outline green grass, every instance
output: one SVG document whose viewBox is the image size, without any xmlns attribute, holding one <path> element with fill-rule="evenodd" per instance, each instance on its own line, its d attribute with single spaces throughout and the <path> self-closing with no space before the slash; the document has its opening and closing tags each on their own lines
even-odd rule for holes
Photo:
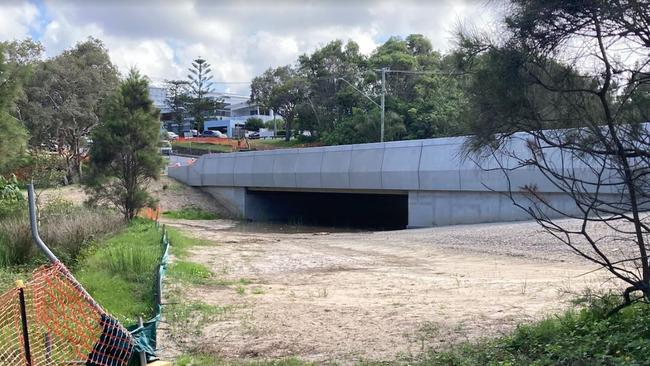
<svg viewBox="0 0 650 366">
<path fill-rule="evenodd" d="M 218 215 L 212 212 L 206 211 L 198 207 L 185 207 L 180 210 L 172 211 L 167 211 L 163 212 L 163 217 L 171 218 L 175 219 L 198 220 L 213 220 L 218 218 Z"/>
<path fill-rule="evenodd" d="M 184 141 L 182 142 L 172 142 L 172 149 L 179 147 L 187 149 L 205 150 L 215 152 L 232 152 L 232 148 L 228 145 L 213 144 L 205 143 L 192 143 Z"/>
<path fill-rule="evenodd" d="M 147 319 L 154 314 L 154 291 L 155 275 L 161 256 L 160 231 L 155 228 L 152 222 L 140 219 L 136 219 L 123 231 L 109 239 L 96 243 L 84 253 L 75 271 L 75 276 L 95 299 L 101 305 L 123 323 L 128 325 L 136 323 L 138 315 Z"/>
<path fill-rule="evenodd" d="M 586 307 L 571 310 L 561 315 L 548 318 L 536 323 L 520 326 L 510 334 L 500 338 L 474 343 L 464 343 L 442 351 L 431 351 L 412 364 L 422 366 L 508 365 L 631 365 L 648 365 L 650 350 L 650 307 L 645 304 L 639 304 L 629 307 L 610 317 L 606 316 L 607 310 L 612 308 L 613 304 L 611 300 L 595 302 Z"/>
<path fill-rule="evenodd" d="M 187 261 L 177 260 L 169 266 L 168 271 L 169 278 L 192 285 L 207 285 L 213 283 L 213 273 L 204 265 Z"/>
</svg>

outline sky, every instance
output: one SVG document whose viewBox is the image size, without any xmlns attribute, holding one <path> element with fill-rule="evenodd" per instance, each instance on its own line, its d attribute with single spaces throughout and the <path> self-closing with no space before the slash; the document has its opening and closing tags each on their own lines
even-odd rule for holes
<svg viewBox="0 0 650 366">
<path fill-rule="evenodd" d="M 309 53 L 335 39 L 352 40 L 359 44 L 361 52 L 368 54 L 391 36 L 405 37 L 413 33 L 422 34 L 429 38 L 435 48 L 444 52 L 454 46 L 453 31 L 461 24 L 482 29 L 494 29 L 497 12 L 495 2 L 486 0 L 374 1 L 333 0 L 329 1 L 262 1 L 120 0 L 107 1 L 84 0 L 2 0 L 0 4 L 0 40 L 21 39 L 30 37 L 44 44 L 47 57 L 58 54 L 90 36 L 101 39 L 107 47 L 112 60 L 122 73 L 135 66 L 155 83 L 168 79 L 185 79 L 192 59 L 201 56 L 211 63 L 215 81 L 230 82 L 215 85 L 216 90 L 247 94 L 250 80 L 268 68 L 293 63 L 300 54 Z"/>
</svg>

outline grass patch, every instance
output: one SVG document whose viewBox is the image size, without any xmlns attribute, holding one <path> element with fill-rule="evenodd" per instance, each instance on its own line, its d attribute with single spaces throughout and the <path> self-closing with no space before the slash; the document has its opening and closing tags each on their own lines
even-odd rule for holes
<svg viewBox="0 0 650 366">
<path fill-rule="evenodd" d="M 170 265 L 168 271 L 169 277 L 175 280 L 194 285 L 207 285 L 213 283 L 213 273 L 205 266 L 201 264 L 180 260 L 178 260 Z"/>
<path fill-rule="evenodd" d="M 218 218 L 218 215 L 212 212 L 206 211 L 198 207 L 185 207 L 180 210 L 172 211 L 167 211 L 163 212 L 163 217 L 171 218 L 175 219 L 198 220 L 213 220 Z"/>
<path fill-rule="evenodd" d="M 474 343 L 464 343 L 443 351 L 431 351 L 421 358 L 408 363 L 421 366 L 490 365 L 647 365 L 650 352 L 650 307 L 645 304 L 639 304 L 629 307 L 610 317 L 606 316 L 607 310 L 613 308 L 613 302 L 610 298 L 593 302 L 583 307 L 570 310 L 560 316 L 550 317 L 534 324 L 520 326 L 509 335 L 501 338 Z"/>
<path fill-rule="evenodd" d="M 136 218 L 127 228 L 117 235 L 109 239 L 98 242 L 86 251 L 75 272 L 76 277 L 96 300 L 123 323 L 128 325 L 135 324 L 139 315 L 146 319 L 153 315 L 154 309 L 154 292 L 155 274 L 162 252 L 160 241 L 160 232 L 151 221 Z"/>
<path fill-rule="evenodd" d="M 186 236 L 182 234 L 177 230 L 173 228 L 167 227 L 168 236 L 169 236 L 171 252 L 178 258 L 185 258 L 189 252 L 192 247 L 199 246 L 213 246 L 216 244 L 214 242 L 207 240 L 198 239 Z"/>
</svg>

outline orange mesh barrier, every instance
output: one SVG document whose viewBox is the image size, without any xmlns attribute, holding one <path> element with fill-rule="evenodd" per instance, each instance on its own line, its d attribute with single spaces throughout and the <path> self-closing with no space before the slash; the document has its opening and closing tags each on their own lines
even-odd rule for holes
<svg viewBox="0 0 650 366">
<path fill-rule="evenodd" d="M 34 271 L 32 279 L 23 289 L 29 348 L 26 347 L 19 297 L 21 290 L 18 286 L 0 296 L 0 365 L 20 365 L 39 366 L 66 365 L 119 366 L 127 365 L 133 351 L 134 342 L 129 332 L 112 318 L 84 292 L 68 270 L 60 263 L 40 267 Z M 26 359 L 31 358 L 31 365 Z"/>
<path fill-rule="evenodd" d="M 210 137 L 200 137 L 186 138 L 180 137 L 174 141 L 181 142 L 188 142 L 206 144 L 222 145 L 229 146 L 233 148 L 238 148 L 238 143 L 237 139 L 224 138 Z"/>
<path fill-rule="evenodd" d="M 155 208 L 148 207 L 140 210 L 139 209 L 138 216 L 142 217 L 147 218 L 154 221 L 158 221 L 162 213 L 160 204 L 159 206 L 158 204 Z"/>
</svg>

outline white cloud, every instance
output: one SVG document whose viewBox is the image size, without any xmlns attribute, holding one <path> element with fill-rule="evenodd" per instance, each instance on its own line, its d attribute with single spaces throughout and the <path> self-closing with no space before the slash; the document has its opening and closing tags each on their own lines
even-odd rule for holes
<svg viewBox="0 0 650 366">
<path fill-rule="evenodd" d="M 212 2 L 197 0 L 154 2 L 143 0 L 135 2 L 106 2 L 71 0 L 45 0 L 48 23 L 43 29 L 41 40 L 46 47 L 48 55 L 53 55 L 91 36 L 102 39 L 109 49 L 111 57 L 123 73 L 134 65 L 153 79 L 184 78 L 191 60 L 199 56 L 206 58 L 213 66 L 214 79 L 225 81 L 248 81 L 267 68 L 295 62 L 299 54 L 308 53 L 334 39 L 352 40 L 358 43 L 362 53 L 369 54 L 391 35 L 406 36 L 414 32 L 429 36 L 435 48 L 445 50 L 450 48 L 450 32 L 459 21 L 468 16 L 483 26 L 490 18 L 490 12 L 482 3 L 447 0 L 443 1 L 408 1 L 311 2 L 283 1 Z M 18 7 L 0 5 L 0 36 L 7 27 L 2 19 L 21 19 L 12 29 L 26 35 L 30 24 L 39 18 L 38 9 L 28 4 Z M 247 85 L 216 85 L 221 89 L 247 93 Z"/>
<path fill-rule="evenodd" d="M 28 36 L 30 31 L 34 26 L 39 13 L 38 9 L 34 4 L 28 3 L 9 2 L 0 8 L 0 40 L 22 39 Z"/>
</svg>

